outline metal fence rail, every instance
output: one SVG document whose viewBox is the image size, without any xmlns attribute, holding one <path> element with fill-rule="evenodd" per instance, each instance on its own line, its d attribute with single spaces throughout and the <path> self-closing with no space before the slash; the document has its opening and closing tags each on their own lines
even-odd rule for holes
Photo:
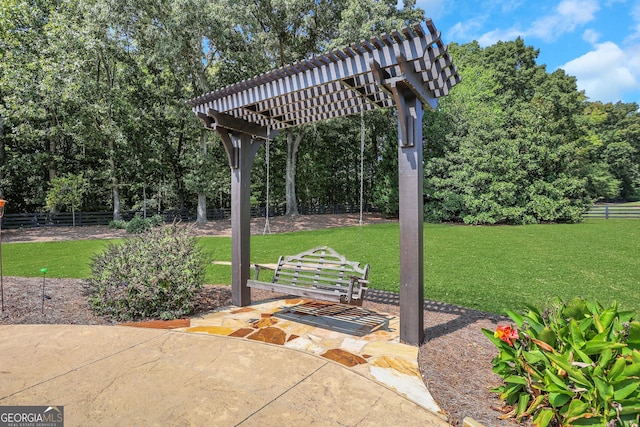
<svg viewBox="0 0 640 427">
<path fill-rule="evenodd" d="M 636 219 L 640 219 L 640 206 L 621 206 L 599 205 L 593 205 L 583 216 L 584 219 L 615 219 L 619 218 Z"/>
</svg>

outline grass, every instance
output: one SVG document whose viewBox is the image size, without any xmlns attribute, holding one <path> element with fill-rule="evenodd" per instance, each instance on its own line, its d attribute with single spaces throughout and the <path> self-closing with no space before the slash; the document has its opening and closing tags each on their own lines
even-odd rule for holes
<svg viewBox="0 0 640 427">
<path fill-rule="evenodd" d="M 637 310 L 640 306 L 640 265 L 637 261 L 640 236 L 640 222 L 636 220 L 589 220 L 581 224 L 478 227 L 453 225 L 425 224 L 425 298 L 501 314 L 506 309 L 522 309 L 527 303 L 538 306 L 550 304 L 556 296 L 567 299 L 580 295 L 607 305 L 616 299 L 623 308 Z M 380 224 L 362 227 L 341 228 L 251 237 L 251 262 L 275 263 L 279 255 L 297 253 L 316 246 L 327 245 L 349 258 L 371 264 L 370 286 L 380 289 L 399 291 L 399 228 L 397 224 Z M 105 241 L 88 241 L 4 244 L 4 275 L 37 276 L 41 267 L 49 267 L 48 277 L 86 277 L 90 272 L 88 265 L 92 255 L 105 248 Z M 210 237 L 199 240 L 207 260 L 231 261 L 231 238 Z M 206 283 L 229 284 L 231 267 L 223 265 L 208 265 Z"/>
<path fill-rule="evenodd" d="M 639 222 L 634 220 L 591 220 L 581 224 L 538 225 L 515 227 L 435 227 L 429 230 L 433 239 L 426 239 L 425 294 L 430 298 L 494 312 L 501 313 L 507 308 L 522 308 L 527 304 L 547 306 L 557 297 L 565 299 L 581 296 L 607 305 L 616 300 L 626 309 L 638 310 L 640 306 L 640 266 L 637 261 L 640 233 Z"/>
<path fill-rule="evenodd" d="M 7 276 L 21 276 L 28 277 L 39 276 L 42 268 L 48 268 L 47 277 L 66 278 L 85 278 L 91 274 L 90 265 L 93 256 L 103 250 L 107 245 L 109 241 L 105 240 L 79 240 L 75 241 L 38 242 L 30 243 L 17 243 L 3 244 L 2 248 L 3 254 L 3 274 Z"/>
</svg>

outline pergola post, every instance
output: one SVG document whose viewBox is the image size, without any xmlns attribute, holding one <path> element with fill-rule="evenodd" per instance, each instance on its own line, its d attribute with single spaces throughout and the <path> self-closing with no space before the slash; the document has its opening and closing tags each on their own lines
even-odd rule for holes
<svg viewBox="0 0 640 427">
<path fill-rule="evenodd" d="M 231 213 L 232 235 L 232 303 L 237 306 L 246 306 L 251 304 L 251 296 L 250 289 L 246 286 L 250 271 L 250 229 L 251 215 L 250 209 L 251 179 L 251 172 L 256 153 L 264 141 L 260 139 L 254 139 L 249 135 L 242 133 L 231 132 L 226 129 L 218 129 L 229 158 L 231 170 Z"/>
<path fill-rule="evenodd" d="M 412 92 L 402 90 L 396 87 L 393 92 L 398 108 L 398 118 L 399 146 L 398 153 L 399 199 L 400 247 L 400 341 L 410 344 L 420 345 L 424 338 L 424 261 L 423 238 L 424 217 L 423 208 L 423 158 L 422 125 L 423 110 L 422 103 Z"/>
</svg>

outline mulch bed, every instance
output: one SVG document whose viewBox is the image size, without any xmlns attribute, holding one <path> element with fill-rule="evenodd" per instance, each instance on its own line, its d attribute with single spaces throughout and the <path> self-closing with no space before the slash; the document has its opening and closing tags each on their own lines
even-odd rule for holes
<svg viewBox="0 0 640 427">
<path fill-rule="evenodd" d="M 426 331 L 426 340 L 420 348 L 418 361 L 425 384 L 442 409 L 448 414 L 450 424 L 460 426 L 465 417 L 470 417 L 488 427 L 515 426 L 515 421 L 499 419 L 502 402 L 489 390 L 500 383 L 500 378 L 491 371 L 491 361 L 497 354 L 497 349 L 482 335 L 481 328 L 494 329 L 499 323 L 508 321 L 499 316 L 447 304 L 427 301 L 425 305 L 424 320 Z M 94 315 L 88 305 L 81 279 L 46 279 L 44 307 L 42 303 L 43 278 L 3 277 L 4 311 L 0 313 L 0 324 L 69 324 L 114 325 L 114 320 Z M 320 215 L 313 217 L 314 222 L 302 217 L 298 229 L 295 220 L 283 218 L 280 224 L 275 217 L 270 224 L 272 232 L 323 227 L 339 225 L 353 225 L 354 217 Z M 194 316 L 231 305 L 231 290 L 229 286 L 207 285 L 199 293 Z M 46 229 L 44 238 L 34 230 L 28 230 L 22 240 L 18 232 L 11 233 L 11 241 L 31 241 L 73 238 L 88 238 L 96 235 L 89 232 L 90 227 L 83 227 L 79 230 L 59 229 L 54 237 L 52 229 Z M 377 291 L 371 291 L 363 307 L 385 313 L 399 315 L 398 294 Z M 223 225 L 208 225 L 206 235 L 229 235 Z M 271 293 L 254 289 L 251 294 L 256 301 L 272 297 Z M 95 230 L 102 237 L 121 237 L 117 232 L 112 236 L 103 227 Z M 261 229 L 261 224 L 256 220 L 255 229 Z M 376 218 L 368 218 L 368 223 L 374 222 Z"/>
</svg>

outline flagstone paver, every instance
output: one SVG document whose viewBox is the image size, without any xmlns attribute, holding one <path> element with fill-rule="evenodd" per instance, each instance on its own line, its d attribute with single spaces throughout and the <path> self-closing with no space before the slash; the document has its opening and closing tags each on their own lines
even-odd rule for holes
<svg viewBox="0 0 640 427">
<path fill-rule="evenodd" d="M 418 355 L 418 347 L 401 343 L 399 339 L 399 317 L 382 313 L 387 319 L 386 325 L 366 335 L 359 337 L 331 330 L 325 327 L 315 326 L 278 318 L 277 313 L 282 310 L 308 301 L 303 299 L 283 299 L 268 301 L 241 308 L 233 307 L 196 318 L 191 319 L 191 326 L 174 330 L 190 333 L 202 333 L 240 338 L 265 342 L 323 357 L 341 364 L 362 375 L 381 383 L 436 414 L 442 414 L 441 409 L 432 397 L 422 380 L 417 361 Z"/>
</svg>

